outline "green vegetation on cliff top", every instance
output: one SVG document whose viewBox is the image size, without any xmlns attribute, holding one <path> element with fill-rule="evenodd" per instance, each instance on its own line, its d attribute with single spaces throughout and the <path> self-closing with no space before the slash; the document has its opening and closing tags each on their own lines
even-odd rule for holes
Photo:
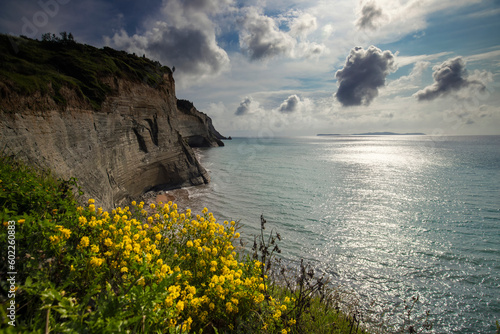
<svg viewBox="0 0 500 334">
<path fill-rule="evenodd" d="M 39 92 L 43 95 L 49 94 L 57 104 L 64 107 L 67 103 L 60 91 L 62 87 L 66 87 L 77 92 L 78 96 L 89 102 L 95 110 L 99 110 L 102 103 L 108 94 L 112 94 L 112 88 L 103 82 L 101 78 L 112 77 L 121 78 L 136 82 L 142 82 L 154 88 L 163 81 L 163 73 L 171 73 L 170 68 L 163 66 L 158 62 L 107 47 L 101 49 L 88 45 L 77 43 L 65 33 L 61 33 L 61 37 L 45 34 L 42 41 L 21 37 L 0 34 L 0 82 L 16 93 L 27 96 Z M 0 96 L 5 97 L 6 93 L 0 83 Z"/>
</svg>

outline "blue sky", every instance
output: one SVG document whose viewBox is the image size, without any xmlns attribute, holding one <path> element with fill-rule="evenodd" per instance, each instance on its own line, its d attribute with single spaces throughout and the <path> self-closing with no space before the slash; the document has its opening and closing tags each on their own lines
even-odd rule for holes
<svg viewBox="0 0 500 334">
<path fill-rule="evenodd" d="M 216 127 L 226 136 L 267 136 L 314 135 L 318 133 L 351 133 L 376 131 L 423 132 L 430 134 L 500 134 L 500 1 L 488 0 L 337 0 L 268 1 L 262 0 L 174 0 L 110 1 L 42 0 L 38 1 L 6 0 L 0 6 L 0 32 L 37 38 L 46 32 L 72 32 L 77 41 L 100 47 L 105 45 L 147 56 L 175 69 L 177 97 L 192 100 L 197 108 L 211 116 Z"/>
</svg>

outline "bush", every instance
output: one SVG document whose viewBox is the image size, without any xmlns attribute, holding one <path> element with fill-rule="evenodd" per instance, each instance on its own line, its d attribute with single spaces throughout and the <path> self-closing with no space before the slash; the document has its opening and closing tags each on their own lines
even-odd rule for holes
<svg viewBox="0 0 500 334">
<path fill-rule="evenodd" d="M 291 302 L 264 297 L 265 283 L 261 273 L 261 262 L 239 257 L 232 244 L 239 236 L 232 222 L 219 223 L 206 208 L 201 215 L 192 215 L 190 209 L 180 215 L 176 205 L 171 202 L 145 209 L 143 203 L 132 203 L 131 207 L 119 208 L 109 213 L 97 207 L 92 199 L 85 208 L 76 206 L 66 182 L 47 177 L 22 165 L 3 159 L 1 177 L 2 183 L 3 231 L 7 232 L 8 221 L 16 220 L 16 269 L 18 273 L 16 297 L 17 309 L 16 330 L 40 331 L 45 328 L 57 332 L 112 332 L 129 330 L 135 332 L 164 332 L 167 327 L 172 332 L 243 332 L 265 330 L 269 332 L 286 331 L 290 320 L 281 318 L 281 312 L 288 308 Z M 6 244 L 8 233 L 1 233 L 2 244 Z M 3 313 L 2 328 L 6 328 L 8 320 Z M 4 294 L 1 300 L 5 307 L 9 301 Z M 3 290 L 8 291 L 7 282 L 1 281 Z"/>
</svg>

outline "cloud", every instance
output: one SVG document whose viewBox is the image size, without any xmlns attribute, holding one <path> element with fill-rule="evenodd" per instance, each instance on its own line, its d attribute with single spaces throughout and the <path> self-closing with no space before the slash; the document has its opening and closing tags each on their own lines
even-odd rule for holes
<svg viewBox="0 0 500 334">
<path fill-rule="evenodd" d="M 300 16 L 293 19 L 290 24 L 290 34 L 293 36 L 297 36 L 304 37 L 317 29 L 317 22 L 316 17 L 308 13 L 305 13 Z"/>
<path fill-rule="evenodd" d="M 436 99 L 438 97 L 448 95 L 449 93 L 458 91 L 464 88 L 473 86 L 480 90 L 485 90 L 485 84 L 481 81 L 481 76 L 478 72 L 475 77 L 469 77 L 465 66 L 465 62 L 460 56 L 446 60 L 441 64 L 433 67 L 434 72 L 433 73 L 434 83 L 415 93 L 414 95 L 419 101 Z"/>
<path fill-rule="evenodd" d="M 335 75 L 339 83 L 339 87 L 336 96 L 339 102 L 344 106 L 369 105 L 374 98 L 378 95 L 378 88 L 385 86 L 385 79 L 388 74 L 396 70 L 395 59 L 394 55 L 388 50 L 382 51 L 378 48 L 374 46 L 370 46 L 366 51 L 361 47 L 356 47 L 352 49 L 343 68 L 337 71 Z"/>
<path fill-rule="evenodd" d="M 290 54 L 295 45 L 296 40 L 287 33 L 280 31 L 275 21 L 270 17 L 260 14 L 257 8 L 253 7 L 248 7 L 245 15 L 241 22 L 242 26 L 240 33 L 240 47 L 249 54 L 252 60 L 271 58 L 277 56 Z"/>
<path fill-rule="evenodd" d="M 182 81 L 193 79 L 199 80 L 204 77 L 217 75 L 229 68 L 230 61 L 226 51 L 219 46 L 216 39 L 216 26 L 210 16 L 230 9 L 230 0 L 212 0 L 183 2 L 179 0 L 165 1 L 161 10 L 161 19 L 145 23 L 148 26 L 144 32 L 129 36 L 123 28 L 112 37 L 105 37 L 105 43 L 119 49 L 123 49 L 140 55 L 145 54 L 149 57 L 158 60 L 163 64 L 176 67 L 176 77 Z"/>
<path fill-rule="evenodd" d="M 239 40 L 241 49 L 249 56 L 251 60 L 267 60 L 276 57 L 282 56 L 294 58 L 307 58 L 320 56 L 328 50 L 325 45 L 305 40 L 308 34 L 317 29 L 316 17 L 308 13 L 288 13 L 294 17 L 281 16 L 273 18 L 260 13 L 259 9 L 252 7 L 246 7 L 241 12 L 245 14 L 239 21 L 240 25 Z M 281 31 L 278 23 L 289 27 L 288 31 Z"/>
<path fill-rule="evenodd" d="M 297 46 L 294 52 L 295 56 L 300 57 L 307 58 L 305 59 L 318 57 L 329 52 L 329 49 L 323 44 L 319 44 L 315 42 L 302 42 L 297 45 Z"/>
<path fill-rule="evenodd" d="M 386 87 L 384 91 L 384 95 L 388 95 L 401 94 L 402 92 L 411 91 L 413 92 L 420 87 L 420 82 L 424 72 L 427 70 L 430 65 L 430 62 L 424 61 L 417 61 L 414 65 L 412 70 L 409 75 L 399 77 L 399 78 L 390 82 Z"/>
<path fill-rule="evenodd" d="M 424 62 L 434 60 L 451 54 L 453 52 L 441 52 L 439 53 L 433 54 L 429 54 L 410 56 L 401 56 L 399 55 L 396 60 L 396 63 L 398 67 L 402 67 L 419 62 Z"/>
<path fill-rule="evenodd" d="M 258 109 L 259 105 L 259 103 L 255 101 L 250 97 L 244 97 L 246 98 L 242 101 L 240 103 L 234 114 L 237 116 L 241 116 L 252 113 L 255 109 Z"/>
<path fill-rule="evenodd" d="M 297 95 L 293 94 L 294 95 L 291 95 L 282 103 L 278 109 L 278 111 L 282 112 L 283 113 L 291 113 L 297 111 L 300 107 L 301 101 L 299 97 Z"/>
<path fill-rule="evenodd" d="M 383 12 L 381 8 L 377 6 L 377 5 L 374 1 L 364 4 L 361 10 L 360 16 L 355 24 L 361 29 L 375 29 L 377 26 L 377 20 L 383 17 Z"/>
</svg>

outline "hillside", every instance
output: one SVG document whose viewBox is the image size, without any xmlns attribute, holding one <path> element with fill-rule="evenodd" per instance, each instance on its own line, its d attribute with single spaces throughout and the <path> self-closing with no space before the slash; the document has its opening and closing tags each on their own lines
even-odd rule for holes
<svg viewBox="0 0 500 334">
<path fill-rule="evenodd" d="M 4 155 L 15 156 L 39 167 L 51 169 L 60 178 L 76 177 L 87 195 L 95 198 L 108 207 L 120 204 L 154 187 L 171 188 L 209 183 L 208 174 L 197 160 L 190 146 L 222 146 L 221 137 L 213 127 L 210 118 L 192 107 L 187 115 L 185 110 L 179 112 L 175 89 L 175 83 L 171 69 L 148 59 L 106 47 L 101 49 L 77 43 L 61 33 L 61 38 L 45 35 L 43 41 L 0 35 L 0 145 Z"/>
</svg>

